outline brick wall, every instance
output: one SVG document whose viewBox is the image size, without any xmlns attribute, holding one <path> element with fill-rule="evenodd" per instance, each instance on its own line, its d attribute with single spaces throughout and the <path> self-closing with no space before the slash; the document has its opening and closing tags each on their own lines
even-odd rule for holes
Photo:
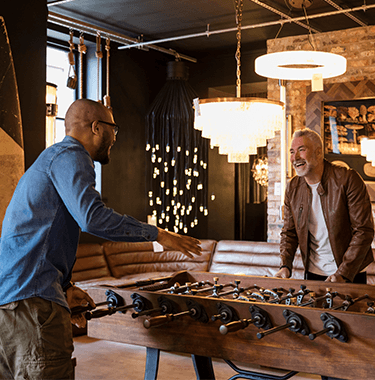
<svg viewBox="0 0 375 380">
<path fill-rule="evenodd" d="M 316 50 L 330 52 L 342 55 L 347 58 L 347 72 L 341 76 L 324 80 L 324 84 L 329 83 L 359 81 L 369 79 L 375 79 L 375 26 L 362 27 L 313 35 Z M 279 242 L 282 225 L 282 220 L 280 214 L 280 195 L 276 195 L 280 178 L 280 133 L 273 139 L 269 140 L 268 145 L 269 169 L 268 224 L 268 234 L 267 241 L 272 242 Z M 310 91 L 310 81 L 286 81 L 286 114 L 292 116 L 292 132 L 296 129 L 304 128 L 306 124 L 306 97 Z M 270 40 L 266 43 L 268 53 L 291 50 L 312 50 L 307 34 L 306 36 L 290 37 Z M 278 80 L 268 79 L 268 99 L 280 100 L 280 89 Z"/>
</svg>

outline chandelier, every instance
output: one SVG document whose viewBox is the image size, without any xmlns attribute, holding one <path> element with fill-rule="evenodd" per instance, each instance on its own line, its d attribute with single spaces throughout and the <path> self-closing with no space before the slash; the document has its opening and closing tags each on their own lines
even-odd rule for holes
<svg viewBox="0 0 375 380">
<path fill-rule="evenodd" d="M 198 99 L 194 99 L 194 107 L 195 111 L 194 128 L 202 132 L 202 136 L 210 140 L 211 147 L 218 147 L 219 154 L 228 155 L 228 162 L 233 163 L 249 163 L 249 155 L 257 153 L 256 148 L 260 146 L 266 146 L 266 140 L 274 137 L 276 130 L 280 130 L 283 118 L 283 103 L 279 101 L 274 101 L 261 98 L 241 98 L 241 82 L 240 77 L 241 73 L 240 68 L 241 29 L 243 2 L 242 0 L 236 0 L 237 45 L 236 56 L 237 64 L 236 97 L 222 98 Z"/>
<path fill-rule="evenodd" d="M 196 114 L 195 121 L 195 128 L 203 133 L 201 136 L 211 140 L 211 147 L 218 147 L 219 154 L 228 155 L 228 162 L 233 163 L 249 163 L 249 155 L 257 154 L 257 147 L 268 145 L 266 140 L 274 137 L 275 130 L 280 128 L 282 122 L 283 106 L 282 102 L 258 98 L 214 98 L 209 99 L 200 100 L 198 105 L 195 105 Z"/>
<path fill-rule="evenodd" d="M 252 170 L 254 180 L 260 185 L 264 187 L 268 187 L 268 161 L 267 157 L 260 157 L 255 160 L 252 167 L 251 172 Z"/>
<path fill-rule="evenodd" d="M 193 128 L 194 116 L 191 104 L 196 94 L 187 81 L 188 77 L 188 67 L 181 61 L 168 62 L 167 71 L 167 81 L 153 102 L 146 116 L 146 149 L 149 162 L 148 169 L 148 201 L 154 219 L 159 227 L 179 233 L 187 233 L 189 229 L 196 227 L 200 220 L 208 215 L 207 200 L 207 176 L 208 142 L 200 136 L 199 132 Z"/>
</svg>

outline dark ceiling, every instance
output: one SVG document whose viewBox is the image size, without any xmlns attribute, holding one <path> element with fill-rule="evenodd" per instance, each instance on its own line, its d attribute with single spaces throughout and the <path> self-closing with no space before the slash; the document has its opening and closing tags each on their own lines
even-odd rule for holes
<svg viewBox="0 0 375 380">
<path fill-rule="evenodd" d="M 154 41 L 152 44 L 167 49 L 174 49 L 179 53 L 192 56 L 217 50 L 236 48 L 235 0 L 69 0 L 48 0 L 48 8 L 50 12 L 74 19 L 133 38 L 143 37 L 143 41 Z M 358 27 L 375 25 L 375 0 L 244 0 L 243 5 L 242 34 L 242 45 L 252 49 L 266 48 L 266 40 L 296 35 L 305 35 L 309 33 L 308 24 L 312 28 L 311 33 L 317 33 Z M 160 43 L 155 41 L 163 39 L 196 34 L 204 35 Z M 280 20 L 288 20 L 289 17 L 295 21 L 280 24 Z M 343 13 L 343 9 L 355 11 Z M 207 36 L 208 29 L 212 34 Z M 367 8 L 358 9 L 365 5 Z"/>
</svg>

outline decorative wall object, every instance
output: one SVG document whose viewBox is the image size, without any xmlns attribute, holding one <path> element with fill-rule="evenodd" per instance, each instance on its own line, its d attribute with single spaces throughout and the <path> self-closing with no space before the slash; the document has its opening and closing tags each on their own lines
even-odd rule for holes
<svg viewBox="0 0 375 380">
<path fill-rule="evenodd" d="M 338 109 L 338 107 L 347 107 L 345 118 L 352 120 L 351 124 L 355 129 L 346 127 L 349 123 L 345 124 L 343 129 L 339 124 L 338 129 L 343 132 L 337 135 L 339 140 L 341 139 L 341 146 L 348 145 L 347 147 L 342 148 L 342 153 L 337 150 L 340 142 L 338 142 L 334 153 L 328 138 L 326 144 L 325 158 L 330 161 L 340 160 L 356 170 L 366 181 L 373 181 L 375 177 L 369 176 L 370 171 L 365 169 L 366 159 L 360 155 L 360 146 L 357 139 L 354 144 L 353 136 L 371 135 L 372 123 L 363 123 L 364 109 L 361 105 L 366 107 L 366 121 L 371 117 L 372 112 L 368 112 L 368 108 L 375 104 L 375 80 L 364 80 L 358 81 L 339 83 L 333 83 L 324 85 L 324 91 L 318 92 L 313 92 L 307 91 L 306 102 L 306 127 L 314 130 L 325 137 L 325 129 L 327 118 L 332 117 L 338 113 L 340 120 L 345 109 L 343 108 Z M 353 144 L 351 153 L 349 144 Z M 344 137 L 346 141 L 350 140 L 350 142 L 344 142 Z M 337 109 L 332 108 L 333 105 Z"/>
<path fill-rule="evenodd" d="M 375 137 L 375 99 L 361 99 L 359 100 L 352 100 L 336 102 L 324 102 L 324 133 L 323 131 L 325 150 L 325 154 L 340 154 L 361 155 L 361 140 L 366 137 Z"/>
<path fill-rule="evenodd" d="M 208 215 L 207 200 L 207 173 L 208 141 L 200 136 L 200 132 L 194 129 L 194 113 L 192 105 L 196 94 L 187 81 L 188 77 L 188 69 L 183 62 L 179 61 L 168 62 L 167 82 L 154 100 L 146 117 L 146 149 L 149 161 L 148 174 L 149 181 L 148 190 L 149 204 L 152 215 L 156 220 L 158 226 L 170 230 L 187 233 L 189 228 L 194 228 L 198 223 L 200 218 Z"/>
</svg>

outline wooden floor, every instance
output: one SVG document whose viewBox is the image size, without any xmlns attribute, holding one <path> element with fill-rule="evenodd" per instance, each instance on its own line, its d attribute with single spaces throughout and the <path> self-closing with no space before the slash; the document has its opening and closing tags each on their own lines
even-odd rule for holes
<svg viewBox="0 0 375 380">
<path fill-rule="evenodd" d="M 95 339 L 85 336 L 74 337 L 74 342 L 75 350 L 73 354 L 77 361 L 75 374 L 77 380 L 143 380 L 145 367 L 146 355 L 146 348 L 132 345 Z M 159 365 L 158 380 L 194 380 L 196 377 L 192 361 L 190 355 L 161 352 Z M 226 364 L 223 360 L 217 359 L 213 359 L 213 364 L 216 380 L 228 380 L 237 373 Z M 282 376 L 286 373 L 285 371 L 273 370 L 242 364 L 240 361 L 235 363 L 239 368 L 273 375 Z M 312 380 L 321 379 L 321 376 L 300 373 L 290 379 L 297 380 Z"/>
</svg>

